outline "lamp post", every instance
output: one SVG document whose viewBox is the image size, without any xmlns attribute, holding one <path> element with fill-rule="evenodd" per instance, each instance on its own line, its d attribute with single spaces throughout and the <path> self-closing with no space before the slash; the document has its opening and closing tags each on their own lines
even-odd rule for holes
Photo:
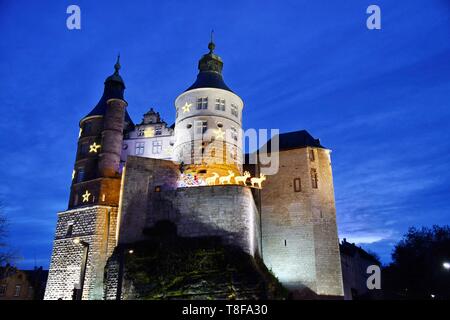
<svg viewBox="0 0 450 320">
<path fill-rule="evenodd" d="M 125 246 L 121 246 L 119 250 L 119 263 L 118 278 L 116 294 L 116 300 L 121 300 L 122 293 L 123 279 L 124 274 L 125 258 L 125 251 L 128 250 L 128 254 L 131 255 L 134 253 L 134 249 L 127 249 Z"/>
<path fill-rule="evenodd" d="M 73 290 L 77 293 L 74 295 L 75 300 L 82 300 L 82 296 L 83 292 L 85 278 L 87 263 L 88 256 L 89 250 L 89 243 L 86 242 L 77 238 L 72 241 L 76 244 L 79 244 L 83 246 L 83 252 L 81 265 L 80 278 L 80 282 L 79 280 L 80 285 L 79 289 L 75 289 Z"/>
</svg>

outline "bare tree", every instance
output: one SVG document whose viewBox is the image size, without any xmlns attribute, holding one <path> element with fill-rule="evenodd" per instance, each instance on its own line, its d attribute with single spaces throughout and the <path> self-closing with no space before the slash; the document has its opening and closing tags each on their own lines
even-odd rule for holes
<svg viewBox="0 0 450 320">
<path fill-rule="evenodd" d="M 0 202 L 0 266 L 4 266 L 5 264 L 10 263 L 14 256 L 13 252 L 12 252 L 8 246 L 7 242 L 6 242 L 8 230 L 8 221 L 6 216 L 4 212 L 4 207 Z"/>
</svg>

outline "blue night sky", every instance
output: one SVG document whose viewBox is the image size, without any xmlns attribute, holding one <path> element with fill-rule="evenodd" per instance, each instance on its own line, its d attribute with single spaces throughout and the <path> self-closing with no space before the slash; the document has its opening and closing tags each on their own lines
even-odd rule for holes
<svg viewBox="0 0 450 320">
<path fill-rule="evenodd" d="M 392 247 L 410 227 L 449 224 L 450 169 L 450 98 L 450 3 L 444 0 L 387 1 L 383 0 L 315 1 L 67 1 L 44 1 L 0 0 L 0 107 L 0 146 L 2 150 L 0 172 L 0 198 L 10 222 L 9 242 L 21 255 L 18 265 L 25 268 L 49 264 L 57 212 L 66 210 L 78 135 L 78 121 L 91 110 L 102 94 L 104 79 L 112 73 L 117 53 L 121 54 L 121 72 L 127 87 L 125 96 L 129 104 L 129 112 L 136 123 L 150 107 L 156 108 L 168 123 L 174 122 L 174 99 L 196 79 L 198 59 L 207 51 L 210 29 L 215 29 L 216 52 L 224 59 L 224 80 L 244 101 L 244 128 L 278 128 L 283 132 L 306 129 L 332 151 L 339 235 L 379 254 L 384 262 L 389 262 Z M 377 3 L 382 9 L 382 30 L 369 31 L 366 27 L 366 7 Z M 81 30 L 67 30 L 66 25 L 66 7 L 75 3 L 81 7 Z"/>
</svg>

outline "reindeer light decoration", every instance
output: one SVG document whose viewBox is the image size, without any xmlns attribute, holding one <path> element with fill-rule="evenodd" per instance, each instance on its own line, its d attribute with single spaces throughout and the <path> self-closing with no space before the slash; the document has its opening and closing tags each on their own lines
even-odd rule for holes
<svg viewBox="0 0 450 320">
<path fill-rule="evenodd" d="M 213 172 L 213 176 L 209 177 L 205 179 L 207 185 L 215 185 L 216 183 L 216 181 L 219 176 L 216 172 Z"/>
<path fill-rule="evenodd" d="M 247 171 L 245 171 L 243 176 L 236 176 L 234 179 L 236 184 L 240 184 L 242 182 L 245 186 L 246 184 L 246 182 L 249 177 L 250 179 L 251 174 Z"/>
<path fill-rule="evenodd" d="M 257 184 L 257 188 L 261 189 L 262 187 L 262 182 L 266 180 L 266 176 L 263 174 L 261 174 L 259 178 L 255 177 L 251 178 L 250 182 L 251 180 L 252 187 L 256 187 Z"/>
<path fill-rule="evenodd" d="M 235 175 L 233 171 L 229 170 L 228 171 L 229 174 L 226 176 L 221 176 L 219 179 L 219 183 L 222 184 L 231 184 L 231 178 Z"/>
</svg>

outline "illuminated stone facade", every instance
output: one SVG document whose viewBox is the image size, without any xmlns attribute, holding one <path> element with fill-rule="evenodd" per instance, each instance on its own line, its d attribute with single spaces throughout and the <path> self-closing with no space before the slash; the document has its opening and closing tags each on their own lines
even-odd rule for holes
<svg viewBox="0 0 450 320">
<path fill-rule="evenodd" d="M 243 154 L 241 133 L 242 129 L 242 118 L 243 100 L 224 83 L 222 76 L 223 63 L 220 57 L 214 53 L 215 44 L 211 42 L 208 47 L 210 51 L 201 58 L 198 65 L 199 72 L 196 82 L 184 92 L 176 98 L 175 103 L 176 112 L 175 133 L 175 141 L 173 155 L 173 160 L 186 165 L 186 171 L 204 178 L 208 177 L 215 173 L 226 176 L 231 171 L 236 175 L 242 173 Z"/>
<path fill-rule="evenodd" d="M 155 111 L 151 108 L 143 117 L 142 122 L 136 125 L 134 129 L 125 135 L 122 150 L 122 162 L 125 163 L 128 156 L 137 156 L 151 158 L 164 159 L 168 160 L 172 158 L 174 139 L 174 130 L 172 126 L 169 127 L 165 121 L 160 117 L 159 113 Z"/>
<path fill-rule="evenodd" d="M 83 248 L 81 245 L 74 243 L 73 239 L 80 239 L 90 244 L 87 262 L 84 288 L 82 298 L 88 300 L 98 300 L 104 298 L 103 285 L 104 268 L 108 258 L 112 253 L 116 245 L 117 208 L 106 206 L 93 206 L 85 208 L 65 211 L 58 214 L 58 218 L 52 256 L 46 290 L 44 299 L 49 300 L 62 299 L 71 301 L 74 287 L 79 288 Z"/>
<path fill-rule="evenodd" d="M 223 62 L 214 52 L 214 43 L 209 43 L 210 52 L 201 58 L 196 82 L 175 99 L 176 119 L 174 126 L 168 126 L 153 109 L 145 114 L 142 123 L 134 126 L 126 110 L 127 104 L 123 98 L 125 86 L 118 72 L 120 65 L 116 64 L 116 72 L 105 81 L 105 92 L 99 103 L 80 123 L 81 129 L 68 210 L 59 214 L 45 299 L 71 299 L 74 287 L 79 285 L 84 264 L 86 268 L 82 299 L 116 299 L 121 278 L 117 253 L 136 242 L 146 240 L 148 230 L 162 221 L 170 221 L 176 228 L 177 235 L 186 238 L 210 236 L 219 237 L 226 244 L 233 244 L 252 256 L 261 257 L 266 265 L 291 292 L 294 298 L 343 297 L 330 152 L 304 130 L 279 135 L 279 150 L 271 150 L 271 156 L 280 155 L 278 172 L 260 180 L 262 189 L 256 184 L 251 188 L 250 179 L 237 183 L 234 178 L 249 170 L 253 178 L 262 177 L 266 167 L 258 164 L 244 164 L 241 135 L 243 102 L 223 81 L 221 73 Z M 183 187 L 179 182 L 191 174 L 196 178 L 210 178 L 216 172 L 221 178 L 230 173 L 223 185 L 200 183 L 195 187 Z M 89 247 L 86 263 L 83 263 L 83 249 Z M 156 153 L 148 150 L 162 142 Z M 232 135 L 224 141 L 221 132 Z M 145 150 L 137 152 L 143 142 Z"/>
<path fill-rule="evenodd" d="M 343 292 L 338 239 L 336 223 L 336 215 L 330 155 L 330 151 L 324 148 L 307 146 L 283 150 L 283 143 L 286 138 L 281 135 L 279 156 L 280 166 L 277 174 L 268 176 L 261 194 L 262 240 L 264 262 L 277 276 L 281 282 L 298 296 L 314 297 L 314 295 L 333 296 L 342 296 Z"/>
<path fill-rule="evenodd" d="M 133 157 L 129 156 L 124 177 L 124 186 L 122 192 L 120 220 L 118 239 L 120 244 L 129 244 L 146 239 L 145 230 L 154 226 L 158 221 L 167 220 L 174 222 L 177 227 L 177 234 L 182 237 L 218 236 L 224 238 L 224 243 L 238 246 L 251 255 L 259 254 L 260 250 L 259 221 L 258 211 L 249 187 L 234 185 L 205 186 L 186 188 L 178 188 L 176 183 L 180 174 L 178 166 L 171 161 Z"/>
</svg>

